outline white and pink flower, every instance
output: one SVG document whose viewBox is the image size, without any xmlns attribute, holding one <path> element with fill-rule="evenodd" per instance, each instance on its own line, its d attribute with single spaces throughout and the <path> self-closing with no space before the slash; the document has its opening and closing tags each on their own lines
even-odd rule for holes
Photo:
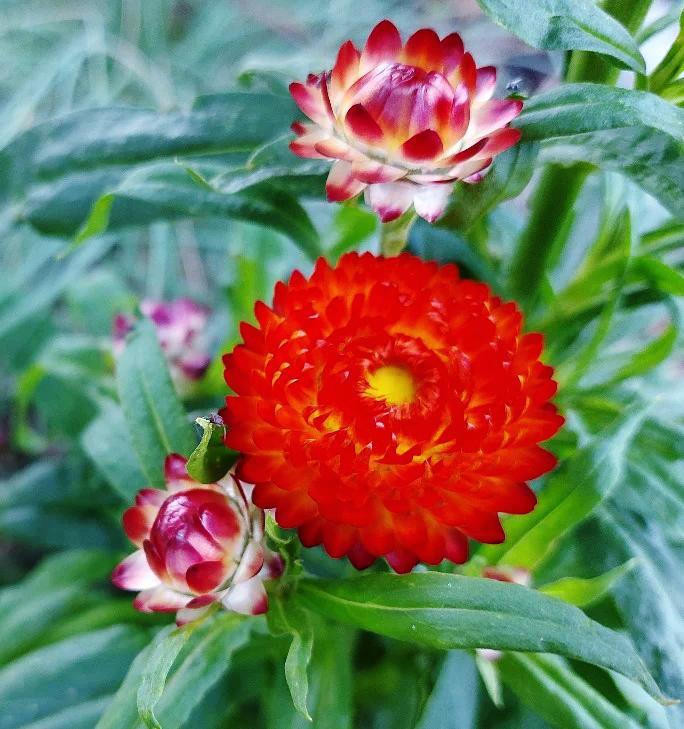
<svg viewBox="0 0 684 729">
<path fill-rule="evenodd" d="M 255 615 L 266 611 L 269 603 L 263 581 L 280 576 L 283 569 L 281 557 L 264 547 L 264 512 L 250 504 L 243 485 L 231 472 L 215 484 L 200 484 L 187 474 L 186 459 L 176 453 L 167 457 L 165 464 L 166 490 L 147 488 L 138 492 L 134 505 L 123 514 L 123 525 L 127 535 L 139 548 L 116 567 L 112 575 L 112 582 L 122 589 L 140 591 L 133 604 L 141 612 L 177 612 L 177 624 L 183 624 L 200 617 L 213 603 L 220 603 L 225 608 L 242 614 Z"/>
<path fill-rule="evenodd" d="M 431 222 L 442 216 L 455 181 L 478 182 L 496 155 L 518 142 L 521 132 L 507 126 L 523 109 L 520 99 L 491 99 L 496 85 L 496 68 L 489 66 L 477 68 L 471 54 L 465 51 L 461 37 L 455 32 L 442 39 L 431 29 L 420 29 L 403 44 L 398 29 L 386 19 L 374 28 L 361 52 L 349 41 L 342 45 L 332 71 L 309 76 L 305 83 L 292 83 L 289 90 L 299 107 L 312 121 L 293 124 L 297 138 L 289 147 L 299 157 L 335 159 L 327 181 L 328 200 L 342 201 L 364 192 L 367 203 L 377 212 L 383 222 L 392 221 L 414 205 L 417 214 Z"/>
<path fill-rule="evenodd" d="M 167 359 L 172 377 L 178 386 L 201 379 L 210 364 L 211 358 L 205 348 L 204 335 L 209 313 L 208 308 L 188 298 L 180 298 L 169 301 L 145 299 L 139 304 L 142 314 L 153 323 L 161 347 Z M 113 322 L 113 341 L 114 353 L 118 356 L 124 349 L 126 336 L 134 325 L 135 319 L 128 315 L 118 313 Z"/>
</svg>

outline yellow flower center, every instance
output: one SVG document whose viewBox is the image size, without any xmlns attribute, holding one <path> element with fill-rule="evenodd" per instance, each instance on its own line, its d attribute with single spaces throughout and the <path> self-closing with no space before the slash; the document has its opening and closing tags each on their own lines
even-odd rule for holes
<svg viewBox="0 0 684 729">
<path fill-rule="evenodd" d="M 384 365 L 367 375 L 368 387 L 365 392 L 369 397 L 387 402 L 392 405 L 402 405 L 409 404 L 413 401 L 416 389 L 414 380 L 410 372 L 401 367 L 393 365 Z"/>
</svg>

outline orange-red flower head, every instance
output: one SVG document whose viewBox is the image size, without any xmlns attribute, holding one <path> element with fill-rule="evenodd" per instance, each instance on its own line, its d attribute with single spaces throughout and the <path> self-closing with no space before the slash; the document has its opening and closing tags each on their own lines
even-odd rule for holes
<svg viewBox="0 0 684 729">
<path fill-rule="evenodd" d="M 361 53 L 350 40 L 341 46 L 332 72 L 309 76 L 306 83 L 294 83 L 289 87 L 294 99 L 312 123 L 297 122 L 293 127 L 298 138 L 289 146 L 297 156 L 335 160 L 326 185 L 330 201 L 346 200 L 365 190 L 366 201 L 386 223 L 402 214 L 413 204 L 419 216 L 433 222 L 444 212 L 454 181 L 478 182 L 494 156 L 518 142 L 520 133 L 506 125 L 521 112 L 522 102 L 514 99 L 491 99 L 496 83 L 496 69 L 490 66 L 477 68 L 470 53 L 465 52 L 461 37 L 455 32 L 442 39 L 431 29 L 420 29 L 403 44 L 397 28 L 386 19 L 373 29 Z"/>
<path fill-rule="evenodd" d="M 277 283 L 272 309 L 261 302 L 256 304 L 257 327 L 242 323 L 243 343 L 225 358 L 225 379 L 236 395 L 228 397 L 223 416 L 229 428 L 226 444 L 243 453 L 238 469 L 239 476 L 254 484 L 253 500 L 260 508 L 275 508 L 275 518 L 284 528 L 297 528 L 304 546 L 322 544 L 331 557 L 347 557 L 361 569 L 383 555 L 397 572 L 407 571 L 420 561 L 435 565 L 445 558 L 460 563 L 467 558 L 467 537 L 494 544 L 505 538 L 497 513 L 527 513 L 535 506 L 535 496 L 525 482 L 553 468 L 556 459 L 537 444 L 556 433 L 563 420 L 549 400 L 557 390 L 550 367 L 541 364 L 542 335 L 521 333 L 522 317 L 515 304 L 502 302 L 484 284 L 460 279 L 456 266 L 424 262 L 408 254 L 391 259 L 349 253 L 333 268 L 321 258 L 308 280 L 296 270 L 287 284 Z"/>
</svg>

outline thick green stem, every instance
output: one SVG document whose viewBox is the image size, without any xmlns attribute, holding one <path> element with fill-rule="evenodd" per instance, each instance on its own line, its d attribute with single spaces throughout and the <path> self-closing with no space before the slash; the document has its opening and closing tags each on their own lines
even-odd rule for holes
<svg viewBox="0 0 684 729">
<path fill-rule="evenodd" d="M 589 172 L 588 166 L 579 165 L 569 169 L 551 164 L 543 173 L 536 189 L 532 204 L 530 217 L 519 241 L 515 256 L 509 274 L 509 286 L 511 294 L 524 302 L 532 304 L 544 275 L 549 258 L 554 248 L 554 243 L 565 226 L 566 219 L 572 212 L 578 195 Z"/>
<path fill-rule="evenodd" d="M 511 293 L 531 308 L 538 294 L 551 253 L 554 249 L 559 250 L 557 239 L 564 229 L 568 218 L 571 214 L 590 168 L 586 165 L 581 164 L 566 168 L 551 164 L 541 176 L 531 203 L 531 214 L 527 224 L 520 237 L 517 249 L 511 264 L 509 283 Z M 568 81 L 575 82 L 614 83 L 620 71 L 597 54 L 575 51 L 571 56 L 566 77 Z M 607 0 L 602 8 L 623 24 L 631 33 L 635 33 L 641 25 L 652 0 Z"/>
<path fill-rule="evenodd" d="M 380 251 L 383 256 L 390 257 L 398 255 L 407 247 L 410 230 L 417 217 L 412 209 L 405 213 L 399 218 L 388 223 L 381 224 L 380 237 Z"/>
</svg>

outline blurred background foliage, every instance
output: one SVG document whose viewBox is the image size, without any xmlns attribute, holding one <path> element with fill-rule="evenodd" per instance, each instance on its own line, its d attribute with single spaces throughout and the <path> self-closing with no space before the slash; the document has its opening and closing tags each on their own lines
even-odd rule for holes
<svg viewBox="0 0 684 729">
<path fill-rule="evenodd" d="M 128 548 L 118 523 L 125 504 L 148 480 L 118 402 L 111 334 L 116 313 L 133 313 L 143 298 L 192 297 L 212 310 L 206 335 L 213 360 L 206 376 L 182 397 L 191 418 L 216 410 L 225 395 L 219 355 L 237 341 L 237 322 L 252 318 L 252 305 L 295 267 L 308 272 L 317 252 L 333 258 L 356 247 L 377 251 L 377 221 L 361 204 L 329 205 L 322 198 L 325 163 L 294 158 L 286 149 L 289 123 L 298 115 L 285 90 L 288 81 L 329 66 L 339 44 L 350 37 L 360 42 L 379 19 L 390 16 L 405 33 L 428 24 L 443 33 L 458 29 L 479 63 L 499 66 L 501 93 L 553 94 L 565 72 L 574 81 L 609 81 L 614 67 L 592 54 L 535 51 L 485 17 L 475 2 L 308 0 L 1 0 L 0 60 L 0 632 L 0 729 L 43 729 L 141 726 L 134 697 L 156 644 L 150 642 L 169 619 L 134 613 L 129 597 L 108 586 L 109 571 Z M 620 72 L 619 86 L 649 90 L 662 98 L 640 102 L 582 91 L 578 115 L 595 115 L 597 130 L 583 129 L 574 117 L 545 119 L 543 104 L 523 118 L 524 143 L 501 157 L 480 187 L 458 189 L 451 210 L 438 226 L 415 225 L 409 245 L 415 254 L 458 263 L 467 274 L 523 301 L 530 326 L 542 330 L 561 385 L 558 401 L 569 423 L 551 445 L 565 462 L 543 485 L 540 509 L 512 525 L 507 544 L 480 549 L 465 570 L 474 575 L 486 563 L 518 564 L 534 571 L 534 584 L 581 605 L 598 621 L 628 633 L 666 695 L 684 698 L 684 489 L 681 297 L 684 293 L 684 233 L 682 195 L 681 37 L 677 39 L 681 3 L 658 1 L 632 30 L 647 61 L 646 73 Z M 439 653 L 314 619 L 310 699 L 315 727 L 409 728 L 678 727 L 684 719 L 680 708 L 662 709 L 623 678 L 560 658 L 512 653 L 490 666 L 464 652 Z M 182 648 L 155 710 L 162 727 L 296 727 L 309 725 L 293 708 L 282 667 L 289 640 L 270 637 L 260 619 L 245 625 L 226 616 L 194 631 Z M 315 551 L 305 557 L 308 570 L 321 575 L 348 573 Z M 534 243 L 541 235 L 554 242 L 535 264 Z M 616 108 L 632 120 L 599 125 Z M 599 583 L 584 582 L 622 565 L 628 566 Z"/>
</svg>

